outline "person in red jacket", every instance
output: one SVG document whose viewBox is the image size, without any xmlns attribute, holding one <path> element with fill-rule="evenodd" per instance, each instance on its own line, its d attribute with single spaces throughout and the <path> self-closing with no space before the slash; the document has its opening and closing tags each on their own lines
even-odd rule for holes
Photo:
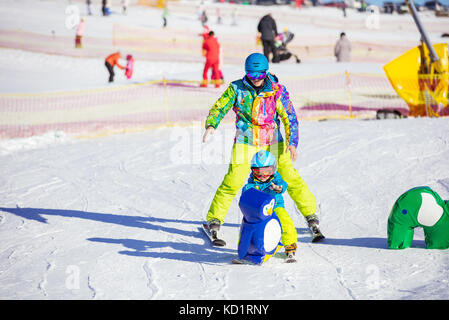
<svg viewBox="0 0 449 320">
<path fill-rule="evenodd" d="M 109 74 L 109 82 L 113 82 L 114 80 L 114 71 L 113 69 L 115 65 L 121 69 L 126 69 L 126 67 L 119 64 L 119 60 L 121 57 L 121 53 L 119 52 L 115 52 L 107 57 L 105 60 L 105 65 L 108 70 Z"/>
<path fill-rule="evenodd" d="M 207 87 L 208 81 L 208 72 L 211 67 L 212 69 L 212 75 L 211 79 L 215 80 L 215 86 L 216 88 L 220 87 L 219 64 L 219 58 L 220 46 L 217 40 L 214 36 L 214 32 L 210 31 L 208 36 L 203 43 L 202 48 L 203 54 L 206 58 L 203 74 L 203 80 L 200 87 Z"/>
</svg>

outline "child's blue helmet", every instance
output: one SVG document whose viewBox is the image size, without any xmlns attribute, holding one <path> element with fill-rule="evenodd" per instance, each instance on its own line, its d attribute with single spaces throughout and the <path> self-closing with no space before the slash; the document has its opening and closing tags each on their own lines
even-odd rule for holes
<svg viewBox="0 0 449 320">
<path fill-rule="evenodd" d="M 254 155 L 251 161 L 251 167 L 253 168 L 270 167 L 274 167 L 276 164 L 276 160 L 274 156 L 269 152 L 264 150 L 261 150 Z"/>
<path fill-rule="evenodd" d="M 248 77 L 253 80 L 262 79 L 265 77 L 269 67 L 268 62 L 268 60 L 263 54 L 259 53 L 252 53 L 246 58 L 245 63 L 245 71 Z"/>
</svg>

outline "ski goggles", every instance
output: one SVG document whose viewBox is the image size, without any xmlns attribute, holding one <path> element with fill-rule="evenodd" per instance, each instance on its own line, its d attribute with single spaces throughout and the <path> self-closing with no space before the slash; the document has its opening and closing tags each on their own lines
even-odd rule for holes
<svg viewBox="0 0 449 320">
<path fill-rule="evenodd" d="M 265 78 L 267 74 L 267 72 L 265 71 L 263 72 L 246 72 L 246 75 L 252 80 L 260 80 Z"/>
<path fill-rule="evenodd" d="M 258 179 L 263 178 L 267 178 L 275 174 L 274 169 L 272 166 L 267 166 L 269 167 L 252 167 L 251 169 L 254 176 Z"/>
</svg>

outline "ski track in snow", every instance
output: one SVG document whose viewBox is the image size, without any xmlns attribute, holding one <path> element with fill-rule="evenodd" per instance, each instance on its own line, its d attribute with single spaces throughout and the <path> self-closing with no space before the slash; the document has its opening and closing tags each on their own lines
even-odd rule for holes
<svg viewBox="0 0 449 320">
<path fill-rule="evenodd" d="M 339 266 L 330 259 L 328 258 L 324 255 L 319 253 L 317 249 L 314 249 L 314 244 L 308 243 L 308 246 L 314 254 L 321 258 L 326 263 L 330 265 L 335 271 L 336 280 L 341 287 L 346 293 L 349 299 L 354 300 L 358 299 L 355 296 L 353 292 L 347 284 L 346 286 L 346 282 L 345 280 L 343 271 L 343 267 Z"/>
<path fill-rule="evenodd" d="M 91 276 L 89 274 L 87 277 L 87 286 L 88 288 L 91 292 L 91 297 L 89 298 L 93 299 L 96 299 L 97 295 L 97 291 L 93 285 L 92 282 Z"/>
<path fill-rule="evenodd" d="M 48 282 L 48 274 L 55 268 L 55 264 L 54 261 L 50 262 L 47 261 L 46 264 L 47 262 L 46 268 L 41 281 L 39 282 L 38 287 L 38 288 L 42 293 L 45 297 L 48 297 L 48 292 L 47 294 L 46 286 Z M 52 252 L 51 254 L 53 254 Z"/>
<path fill-rule="evenodd" d="M 144 263 L 143 268 L 144 271 L 147 279 L 147 286 L 149 290 L 150 295 L 149 295 L 148 299 L 156 299 L 157 295 L 159 294 L 161 290 L 156 281 L 156 272 L 154 268 L 153 269 L 153 264 L 157 262 L 159 260 L 157 259 L 153 259 L 150 261 L 148 261 Z"/>
<path fill-rule="evenodd" d="M 392 204 L 382 205 L 377 199 L 384 199 L 392 189 L 380 181 L 377 172 L 360 171 L 356 179 L 348 175 L 345 184 L 338 183 L 350 170 L 360 153 L 365 154 L 379 143 L 391 149 L 400 133 L 387 137 L 388 133 L 378 135 L 373 142 L 365 144 L 376 130 L 371 127 L 369 136 L 348 143 L 342 134 L 323 139 L 324 150 L 314 144 L 302 153 L 303 157 L 323 155 L 298 167 L 306 181 L 315 186 L 323 231 L 330 241 L 319 244 L 308 243 L 311 235 L 304 236 L 305 228 L 299 229 L 300 255 L 297 264 L 286 264 L 278 257 L 273 257 L 263 266 L 232 266 L 229 262 L 236 253 L 237 229 L 242 217 L 235 200 L 231 208 L 224 231 L 229 241 L 225 249 L 213 248 L 197 229 L 222 177 L 203 164 L 189 168 L 165 161 L 166 166 L 146 166 L 153 160 L 140 155 L 146 154 L 136 142 L 131 153 L 118 154 L 113 161 L 105 161 L 109 154 L 108 140 L 116 151 L 118 143 L 128 144 L 141 137 L 153 137 L 154 132 L 127 135 L 80 142 L 71 146 L 58 146 L 43 152 L 38 149 L 22 152 L 26 165 L 21 174 L 36 178 L 10 181 L 9 202 L 18 194 L 20 200 L 9 206 L 18 210 L 16 215 L 1 211 L 0 224 L 4 238 L 8 236 L 9 227 L 29 236 L 14 243 L 15 236 L 10 236 L 10 245 L 3 249 L 5 271 L 1 272 L 0 283 L 26 258 L 32 259 L 34 255 L 46 261 L 45 270 L 36 282 L 38 294 L 46 298 L 55 298 L 58 285 L 52 282 L 56 275 L 56 265 L 63 267 L 74 262 L 55 257 L 54 252 L 44 247 L 37 253 L 37 244 L 31 245 L 27 241 L 48 239 L 49 244 L 57 242 L 57 250 L 69 251 L 73 244 L 68 240 L 76 235 L 81 242 L 87 238 L 103 239 L 101 249 L 90 248 L 88 240 L 86 248 L 96 259 L 92 272 L 88 272 L 82 298 L 91 299 L 114 298 L 114 292 L 105 291 L 118 280 L 113 268 L 105 267 L 113 265 L 118 254 L 125 264 L 120 267 L 120 275 L 133 274 L 136 268 L 141 270 L 141 283 L 131 282 L 125 285 L 146 288 L 136 296 L 151 299 L 193 298 L 197 299 L 284 298 L 323 298 L 356 299 L 424 296 L 419 291 L 429 278 L 428 290 L 435 292 L 440 288 L 447 288 L 435 268 L 446 270 L 447 259 L 433 251 L 426 251 L 427 256 L 419 257 L 419 248 L 397 252 L 389 268 L 380 247 L 356 239 L 365 235 L 385 237 L 387 212 L 380 212 Z M 443 140 L 437 140 L 437 144 L 429 144 L 429 152 L 425 152 L 425 143 L 413 155 L 398 149 L 399 155 L 389 156 L 391 163 L 385 167 L 387 175 L 394 171 L 400 181 L 406 181 L 410 173 L 447 155 L 448 149 L 438 148 Z M 69 155 L 72 148 L 87 149 L 82 157 L 68 158 L 59 166 L 50 168 L 44 176 L 28 160 L 34 158 L 38 167 L 47 158 L 55 158 L 62 152 Z M 370 291 L 363 286 L 367 265 L 376 265 L 380 272 L 379 291 Z M 305 132 L 327 128 L 334 128 L 351 135 L 354 129 L 345 122 L 340 122 L 341 128 L 330 122 L 313 124 L 308 123 Z M 449 177 L 432 175 L 430 181 L 449 196 Z M 408 277 L 417 283 L 413 286 L 394 270 L 405 264 L 411 265 L 415 258 L 416 262 Z M 30 208 L 50 208 L 48 216 L 43 209 L 41 216 L 46 222 L 32 220 Z M 305 223 L 290 199 L 285 196 L 288 210 L 296 213 L 294 220 Z M 65 164 L 75 169 L 71 162 L 83 163 L 83 170 L 63 170 Z M 333 291 L 326 293 L 312 290 L 315 286 L 323 290 L 323 282 Z M 353 256 L 355 246 L 361 246 L 360 259 Z M 96 145 L 101 143 L 106 155 L 101 155 Z M 353 191 L 361 189 L 361 183 L 366 190 L 358 195 Z M 423 267 L 430 261 L 439 267 Z M 366 211 L 367 205 L 371 211 L 364 217 L 360 213 Z M 14 173 L 21 165 L 9 167 Z M 144 149 L 151 148 L 151 138 Z M 368 154 L 359 161 L 370 160 Z M 382 122 L 388 128 L 394 123 Z M 160 180 L 169 173 L 169 179 Z M 418 171 L 424 178 L 428 175 Z"/>
</svg>

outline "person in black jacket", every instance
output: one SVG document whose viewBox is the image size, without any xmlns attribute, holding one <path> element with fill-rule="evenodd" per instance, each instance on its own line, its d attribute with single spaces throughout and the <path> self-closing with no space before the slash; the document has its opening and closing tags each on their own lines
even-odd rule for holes
<svg viewBox="0 0 449 320">
<path fill-rule="evenodd" d="M 272 60 L 273 63 L 279 62 L 277 55 L 275 45 L 274 47 L 275 38 L 278 34 L 275 20 L 271 17 L 271 12 L 260 19 L 257 29 L 261 34 L 261 39 L 263 47 L 263 51 L 266 58 L 269 60 L 270 51 L 273 55 Z"/>
</svg>

